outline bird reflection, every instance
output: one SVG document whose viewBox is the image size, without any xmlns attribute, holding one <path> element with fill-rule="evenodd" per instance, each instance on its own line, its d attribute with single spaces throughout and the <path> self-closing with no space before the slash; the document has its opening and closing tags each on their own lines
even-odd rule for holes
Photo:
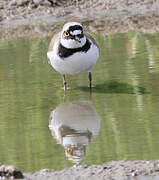
<svg viewBox="0 0 159 180">
<path fill-rule="evenodd" d="M 61 104 L 60 105 L 56 107 L 56 109 L 51 112 L 50 116 L 50 120 L 49 127 L 53 136 L 57 141 L 60 144 L 64 147 L 66 157 L 70 160 L 72 160 L 74 164 L 79 164 L 86 153 L 86 146 L 88 146 L 91 141 L 98 135 L 100 128 L 100 119 L 95 109 L 90 101 L 78 101 L 74 102 L 69 102 Z"/>
</svg>

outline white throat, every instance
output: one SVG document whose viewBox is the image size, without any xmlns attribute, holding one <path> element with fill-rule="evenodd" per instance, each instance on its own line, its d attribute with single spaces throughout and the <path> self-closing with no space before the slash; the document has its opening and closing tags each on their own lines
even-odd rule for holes
<svg viewBox="0 0 159 180">
<path fill-rule="evenodd" d="M 75 48 L 79 48 L 83 46 L 84 46 L 84 45 L 86 42 L 86 37 L 85 36 L 79 40 L 82 42 L 79 42 L 73 39 L 66 39 L 62 37 L 62 34 L 61 37 L 60 41 L 63 46 L 67 48 L 74 49 Z"/>
</svg>

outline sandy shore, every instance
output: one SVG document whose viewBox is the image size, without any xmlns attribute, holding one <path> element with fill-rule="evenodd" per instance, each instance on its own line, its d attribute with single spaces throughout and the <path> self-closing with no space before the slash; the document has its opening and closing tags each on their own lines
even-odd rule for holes
<svg viewBox="0 0 159 180">
<path fill-rule="evenodd" d="M 155 180 L 159 179 L 159 161 L 119 161 L 117 162 L 111 162 L 100 165 L 80 165 L 76 167 L 68 168 L 65 169 L 60 171 L 54 171 L 46 169 L 44 169 L 33 174 L 25 174 L 25 179 L 28 180 L 41 180 L 39 179 L 46 180 L 53 180 L 51 179 L 58 180 L 68 180 L 66 179 L 73 180 L 106 180 L 135 180 L 151 180 L 151 179 Z"/>
<path fill-rule="evenodd" d="M 108 34 L 119 32 L 123 32 L 134 29 L 150 33 L 155 32 L 159 32 L 159 0 L 145 0 L 141 1 L 137 0 L 98 0 L 100 1 L 90 0 L 86 1 L 82 0 L 78 1 L 79 0 L 73 1 L 69 0 L 65 1 L 58 1 L 54 0 L 49 4 L 50 1 L 46 1 L 34 0 L 31 1 L 27 0 L 5 0 L 7 1 L 0 0 L 0 38 L 6 38 L 30 36 L 38 37 L 45 36 L 49 36 L 58 30 L 65 22 L 70 21 L 79 21 L 83 23 L 86 29 L 90 32 L 94 32 Z"/>
<path fill-rule="evenodd" d="M 0 166 L 0 179 L 6 179 L 4 178 L 10 179 L 8 178 L 13 179 L 36 180 L 68 180 L 66 179 L 73 180 L 158 180 L 159 178 L 159 160 L 149 160 L 151 161 L 139 160 L 134 161 L 122 160 L 124 161 L 119 161 L 109 162 L 104 164 L 98 165 L 91 165 L 83 164 L 74 166 L 70 168 L 66 168 L 60 171 L 51 170 L 47 169 L 43 169 L 32 174 L 30 173 L 23 173 L 18 169 L 13 166 L 6 166 L 4 165 Z"/>
</svg>

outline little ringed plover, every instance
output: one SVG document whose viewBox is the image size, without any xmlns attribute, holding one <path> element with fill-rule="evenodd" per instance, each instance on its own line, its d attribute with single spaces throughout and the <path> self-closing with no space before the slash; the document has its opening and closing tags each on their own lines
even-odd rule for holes
<svg viewBox="0 0 159 180">
<path fill-rule="evenodd" d="M 90 90 L 92 87 L 92 76 L 91 71 L 97 60 L 99 56 L 99 48 L 95 41 L 90 35 L 86 34 L 83 32 L 83 28 L 81 24 L 77 22 L 69 22 L 64 25 L 62 31 L 53 36 L 49 46 L 49 51 L 47 52 L 47 56 L 49 60 L 49 62 L 56 71 L 63 75 L 64 90 L 68 89 L 67 88 L 67 84 L 65 76 L 67 74 L 77 74 L 83 72 L 88 72 L 89 84 Z"/>
</svg>

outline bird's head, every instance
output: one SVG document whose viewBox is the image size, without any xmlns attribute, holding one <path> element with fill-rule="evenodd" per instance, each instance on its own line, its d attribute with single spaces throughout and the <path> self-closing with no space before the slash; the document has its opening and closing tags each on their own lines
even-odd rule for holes
<svg viewBox="0 0 159 180">
<path fill-rule="evenodd" d="M 81 24 L 76 22 L 68 22 L 70 23 L 66 23 L 63 27 L 61 34 L 61 40 L 60 40 L 62 45 L 67 48 L 78 48 L 83 46 L 86 42 L 86 38 L 83 32 L 83 28 Z"/>
</svg>

